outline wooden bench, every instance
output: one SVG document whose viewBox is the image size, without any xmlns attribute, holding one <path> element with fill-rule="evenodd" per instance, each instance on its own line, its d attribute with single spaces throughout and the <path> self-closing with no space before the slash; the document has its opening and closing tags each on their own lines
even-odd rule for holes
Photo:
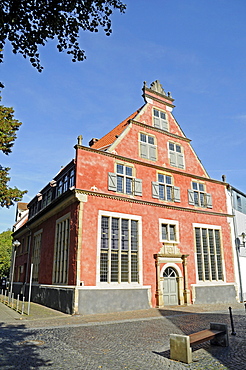
<svg viewBox="0 0 246 370">
<path fill-rule="evenodd" d="M 204 342 L 210 340 L 210 344 L 214 345 L 227 346 L 229 345 L 228 333 L 228 329 L 226 324 L 216 323 L 210 323 L 210 329 L 208 329 L 188 335 L 170 334 L 170 359 L 180 361 L 186 363 L 192 363 L 192 351 L 191 347 Z"/>
</svg>

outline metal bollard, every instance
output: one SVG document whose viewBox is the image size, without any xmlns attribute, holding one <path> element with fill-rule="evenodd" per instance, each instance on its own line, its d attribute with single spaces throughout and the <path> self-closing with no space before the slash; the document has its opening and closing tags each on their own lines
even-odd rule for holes
<svg viewBox="0 0 246 370">
<path fill-rule="evenodd" d="M 234 330 L 234 326 L 232 314 L 232 309 L 233 308 L 229 307 L 230 317 L 231 322 L 231 326 L 232 330 L 231 335 L 236 335 L 236 332 Z"/>
<path fill-rule="evenodd" d="M 11 307 L 13 310 L 14 304 L 14 293 L 12 293 L 11 302 Z"/>
<path fill-rule="evenodd" d="M 18 313 L 19 309 L 19 293 L 17 296 L 16 310 Z"/>
<path fill-rule="evenodd" d="M 23 296 L 22 307 L 22 311 L 21 313 L 23 316 L 24 312 L 24 307 L 25 297 Z"/>
</svg>

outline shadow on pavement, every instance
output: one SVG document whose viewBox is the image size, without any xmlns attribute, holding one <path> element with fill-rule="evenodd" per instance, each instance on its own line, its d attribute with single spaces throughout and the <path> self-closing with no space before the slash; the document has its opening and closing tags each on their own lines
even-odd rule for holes
<svg viewBox="0 0 246 370">
<path fill-rule="evenodd" d="M 171 334 L 183 334 L 187 335 L 204 329 L 208 329 L 210 325 L 210 322 L 223 323 L 228 324 L 229 343 L 229 347 L 211 346 L 209 341 L 200 344 L 192 348 L 192 354 L 193 362 L 189 365 L 185 365 L 194 370 L 199 363 L 201 369 L 209 368 L 226 369 L 246 369 L 246 328 L 245 315 L 243 311 L 239 313 L 234 312 L 233 319 L 236 335 L 232 335 L 232 330 L 230 316 L 229 314 L 216 312 L 212 313 L 206 312 L 200 313 L 179 311 L 172 310 L 159 310 L 161 315 L 163 316 L 173 324 L 175 329 Z M 162 352 L 152 352 L 170 360 L 170 349 Z"/>
<path fill-rule="evenodd" d="M 44 345 L 44 342 L 37 340 L 32 340 L 31 337 L 34 333 L 31 331 L 27 331 L 25 325 L 7 325 L 0 322 L 0 367 L 6 369 L 23 369 L 27 370 L 46 366 L 51 366 L 52 362 L 48 360 L 43 360 L 40 356 L 38 352 L 37 347 Z"/>
</svg>

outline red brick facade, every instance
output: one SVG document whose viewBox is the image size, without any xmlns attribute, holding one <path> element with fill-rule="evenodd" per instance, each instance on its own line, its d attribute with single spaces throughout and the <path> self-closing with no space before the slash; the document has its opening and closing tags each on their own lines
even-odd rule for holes
<svg viewBox="0 0 246 370">
<path fill-rule="evenodd" d="M 231 235 L 227 211 L 225 183 L 210 178 L 172 114 L 173 100 L 156 80 L 149 89 L 145 84 L 143 90 L 145 105 L 100 140 L 95 140 L 91 147 L 86 147 L 79 141 L 76 150 L 75 162 L 70 164 L 57 175 L 55 186 L 49 184 L 42 190 L 40 199 L 35 199 L 29 204 L 30 212 L 27 224 L 15 231 L 15 238 L 27 242 L 29 234 L 30 248 L 16 257 L 16 267 L 35 261 L 37 278 L 36 286 L 46 285 L 53 289 L 74 289 L 72 311 L 83 312 L 101 312 L 145 307 L 149 304 L 154 307 L 172 303 L 183 304 L 236 300 L 236 296 Z M 42 235 L 40 240 L 34 241 L 34 235 L 40 231 Z M 52 305 L 44 300 L 40 303 Z M 126 307 L 122 300 L 128 301 Z M 35 251 L 37 257 L 31 257 Z M 73 169 L 76 175 L 74 180 Z"/>
</svg>

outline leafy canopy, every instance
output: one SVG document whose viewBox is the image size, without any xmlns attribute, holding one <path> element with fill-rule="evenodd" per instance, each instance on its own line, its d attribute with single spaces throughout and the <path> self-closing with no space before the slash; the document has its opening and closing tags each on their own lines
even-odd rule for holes
<svg viewBox="0 0 246 370">
<path fill-rule="evenodd" d="M 9 230 L 1 233 L 0 234 L 0 277 L 5 275 L 8 276 L 9 272 L 10 265 L 11 261 L 12 241 L 12 232 Z"/>
<path fill-rule="evenodd" d="M 38 49 L 38 45 L 45 45 L 49 39 L 57 39 L 57 47 L 60 52 L 65 51 L 72 56 L 72 62 L 85 60 L 85 51 L 80 48 L 78 40 L 80 30 L 94 32 L 98 32 L 99 28 L 103 28 L 107 36 L 112 33 L 110 16 L 115 8 L 124 14 L 126 7 L 120 0 L 17 0 L 5 0 L 0 2 L 0 50 L 4 50 L 4 46 L 7 39 L 11 43 L 13 52 L 22 54 L 26 58 L 28 57 L 32 65 L 40 72 L 43 68 L 40 63 L 40 59 Z M 0 54 L 0 64 L 3 60 L 3 54 Z"/>
<path fill-rule="evenodd" d="M 12 152 L 12 147 L 16 138 L 16 134 L 21 124 L 18 120 L 14 119 L 14 112 L 13 108 L 8 108 L 0 104 L 0 151 L 7 155 Z M 9 174 L 10 168 L 6 167 L 5 168 L 0 165 L 0 206 L 8 208 L 16 202 L 21 200 L 26 191 L 21 191 L 15 187 L 15 188 L 8 187 L 8 183 L 10 179 Z M 1 96 L 0 99 L 1 102 Z"/>
</svg>

